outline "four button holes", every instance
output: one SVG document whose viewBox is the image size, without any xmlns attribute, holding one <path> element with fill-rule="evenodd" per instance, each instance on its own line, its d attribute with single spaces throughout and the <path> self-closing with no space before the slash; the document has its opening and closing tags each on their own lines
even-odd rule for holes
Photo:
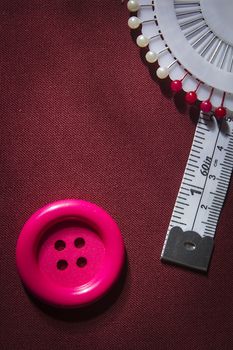
<svg viewBox="0 0 233 350">
<path fill-rule="evenodd" d="M 66 244 L 65 241 L 61 240 L 57 240 L 54 245 L 54 247 L 57 251 L 61 251 L 65 249 L 66 248 Z M 57 269 L 63 271 L 61 270 L 65 270 L 68 266 L 68 262 L 66 260 L 62 259 L 57 261 Z M 74 246 L 77 248 L 81 248 L 84 247 L 85 243 L 85 240 L 81 237 L 77 237 L 74 242 Z M 85 267 L 87 263 L 87 259 L 84 257 L 79 257 L 76 262 L 76 265 L 81 268 Z"/>
</svg>

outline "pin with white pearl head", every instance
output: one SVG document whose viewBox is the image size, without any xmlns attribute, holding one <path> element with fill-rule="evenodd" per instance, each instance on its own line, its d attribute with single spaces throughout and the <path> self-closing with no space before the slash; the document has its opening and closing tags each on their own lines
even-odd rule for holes
<svg viewBox="0 0 233 350">
<path fill-rule="evenodd" d="M 177 60 L 174 60 L 173 62 L 166 67 L 159 67 L 156 72 L 157 77 L 160 79 L 166 79 L 168 77 L 169 73 L 169 69 L 176 63 L 177 63 Z"/>
<path fill-rule="evenodd" d="M 157 77 L 160 79 L 166 79 L 168 77 L 169 73 L 168 67 L 159 67 L 156 72 Z"/>
<path fill-rule="evenodd" d="M 141 7 L 151 7 L 153 6 L 152 2 L 149 4 L 142 4 L 140 5 L 138 1 L 139 0 L 129 0 L 127 4 L 127 7 L 130 12 L 137 12 L 140 8 Z"/>
<path fill-rule="evenodd" d="M 155 22 L 156 18 L 155 18 L 148 20 L 143 20 L 143 21 L 139 18 L 135 16 L 131 16 L 128 20 L 128 25 L 130 29 L 135 29 L 139 28 L 140 25 L 143 24 L 154 22 Z"/>
<path fill-rule="evenodd" d="M 149 38 L 148 38 L 142 34 L 138 36 L 136 40 L 137 45 L 141 48 L 142 48 L 146 47 L 149 43 Z"/>
<path fill-rule="evenodd" d="M 154 52 L 150 51 L 148 51 L 145 56 L 147 62 L 150 63 L 154 63 L 156 62 L 158 58 L 158 54 Z"/>
<path fill-rule="evenodd" d="M 157 34 L 149 38 L 142 34 L 138 36 L 136 40 L 137 45 L 142 48 L 146 47 L 149 43 L 149 41 L 158 37 L 160 37 L 160 34 Z"/>
<path fill-rule="evenodd" d="M 127 4 L 127 7 L 130 12 L 135 12 L 139 10 L 140 6 L 139 2 L 136 0 L 129 0 Z"/>
<path fill-rule="evenodd" d="M 145 56 L 147 62 L 150 63 L 155 63 L 158 59 L 159 55 L 168 50 L 168 47 L 167 47 L 163 49 L 158 52 L 148 51 Z"/>
<path fill-rule="evenodd" d="M 128 21 L 128 25 L 130 29 L 136 29 L 140 27 L 138 26 L 140 26 L 142 22 L 138 17 L 134 16 L 133 16 L 129 18 Z"/>
</svg>

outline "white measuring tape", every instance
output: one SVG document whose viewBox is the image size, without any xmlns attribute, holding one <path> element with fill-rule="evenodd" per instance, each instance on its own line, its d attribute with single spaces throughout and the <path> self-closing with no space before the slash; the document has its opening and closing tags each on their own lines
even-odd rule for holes
<svg viewBox="0 0 233 350">
<path fill-rule="evenodd" d="M 193 142 L 186 167 L 176 201 L 161 255 L 161 260 L 200 270 L 207 271 L 213 248 L 213 240 L 216 230 L 221 210 L 224 203 L 232 172 L 233 166 L 233 114 L 229 115 L 220 123 L 210 114 L 201 113 L 197 124 Z"/>
</svg>

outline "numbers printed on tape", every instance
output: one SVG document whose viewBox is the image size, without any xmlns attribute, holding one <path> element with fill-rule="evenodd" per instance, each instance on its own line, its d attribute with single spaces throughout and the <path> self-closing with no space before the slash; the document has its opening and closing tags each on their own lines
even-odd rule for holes
<svg viewBox="0 0 233 350">
<path fill-rule="evenodd" d="M 231 176 L 233 167 L 233 127 L 232 114 L 220 123 L 210 114 L 201 113 L 197 125 L 189 157 L 176 201 L 161 255 L 162 260 L 174 262 L 183 265 L 199 269 L 197 262 L 195 254 L 200 254 L 193 249 L 188 251 L 188 246 L 186 241 L 181 249 L 184 249 L 180 256 L 177 250 L 177 258 L 170 258 L 172 244 L 177 245 L 171 236 L 174 228 L 178 228 L 183 229 L 174 234 L 174 239 L 181 240 L 181 232 L 183 231 L 184 237 L 186 232 L 198 234 L 201 238 L 208 237 L 212 239 L 214 238 L 219 217 L 227 191 Z M 200 269 L 207 271 L 209 261 L 205 260 L 204 265 Z M 194 262 L 191 261 L 191 254 L 193 254 Z M 167 248 L 167 241 L 169 237 L 169 243 Z M 201 253 L 205 255 L 205 250 Z M 187 257 L 188 263 L 185 262 Z"/>
</svg>

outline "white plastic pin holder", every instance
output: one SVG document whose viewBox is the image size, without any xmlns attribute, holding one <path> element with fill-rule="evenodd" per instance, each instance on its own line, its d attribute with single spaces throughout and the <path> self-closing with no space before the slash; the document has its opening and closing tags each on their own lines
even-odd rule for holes
<svg viewBox="0 0 233 350">
<path fill-rule="evenodd" d="M 131 29 L 136 29 L 141 26 L 142 33 L 137 39 L 138 47 L 148 47 L 146 58 L 147 62 L 152 64 L 158 61 L 157 76 L 161 79 L 165 79 L 169 76 L 171 80 L 171 88 L 175 93 L 183 89 L 186 93 L 185 99 L 187 103 L 191 104 L 195 103 L 197 99 L 201 102 L 200 107 L 202 111 L 208 113 L 214 108 L 215 115 L 219 120 L 225 117 L 227 110 L 233 111 L 233 28 L 232 24 L 233 2 L 229 0 L 220 1 L 216 0 L 154 0 L 130 0 L 127 5 L 133 16 L 129 18 L 128 24 Z"/>
</svg>

